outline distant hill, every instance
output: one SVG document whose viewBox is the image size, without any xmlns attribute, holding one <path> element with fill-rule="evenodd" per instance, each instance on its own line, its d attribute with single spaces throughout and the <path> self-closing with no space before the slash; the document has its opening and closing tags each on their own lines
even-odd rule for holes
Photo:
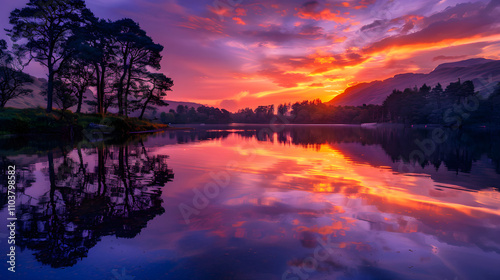
<svg viewBox="0 0 500 280">
<path fill-rule="evenodd" d="M 31 94 L 13 99 L 7 102 L 6 107 L 23 108 L 31 108 L 39 106 L 45 108 L 47 102 L 46 97 L 41 95 L 40 93 L 46 82 L 46 79 L 33 77 L 34 83 L 26 87 L 34 90 Z M 159 118 L 160 112 L 166 112 L 168 113 L 170 109 L 176 110 L 177 106 L 180 105 L 197 108 L 203 105 L 202 104 L 190 102 L 175 101 L 165 100 L 169 105 L 164 107 L 158 107 L 155 117 Z M 85 95 L 84 100 L 91 100 L 95 99 L 91 90 L 88 90 Z M 88 106 L 85 102 L 82 106 L 82 112 L 86 113 L 92 111 L 91 106 Z M 146 118 L 152 118 L 153 110 L 148 110 L 144 113 Z M 132 117 L 136 117 L 140 115 L 140 111 L 138 110 L 131 114 Z M 110 111 L 113 112 L 117 112 L 117 108 L 111 108 Z M 70 110 L 75 111 L 76 110 L 76 106 L 70 108 Z M 55 103 L 53 107 L 58 107 Z"/>
<path fill-rule="evenodd" d="M 425 83 L 433 87 L 438 83 L 445 87 L 451 82 L 456 82 L 459 78 L 463 81 L 468 80 L 472 80 L 476 90 L 486 95 L 490 93 L 490 89 L 494 87 L 499 81 L 500 73 L 500 61 L 481 58 L 476 58 L 450 63 L 441 64 L 428 74 L 412 73 L 398 74 L 391 78 L 381 81 L 374 81 L 367 83 L 361 83 L 348 88 L 341 94 L 326 103 L 332 105 L 342 105 L 359 106 L 365 104 L 372 104 L 381 105 L 388 95 L 390 95 L 394 89 L 404 90 L 406 88 L 419 87 Z"/>
</svg>

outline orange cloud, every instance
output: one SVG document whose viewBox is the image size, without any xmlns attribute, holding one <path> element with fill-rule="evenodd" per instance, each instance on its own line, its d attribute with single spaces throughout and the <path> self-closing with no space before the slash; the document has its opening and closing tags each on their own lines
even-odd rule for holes
<svg viewBox="0 0 500 280">
<path fill-rule="evenodd" d="M 308 57 L 310 57 L 315 62 L 308 65 L 313 68 L 311 74 L 319 74 L 327 72 L 334 69 L 339 69 L 343 68 L 347 66 L 354 66 L 358 65 L 362 63 L 369 58 L 353 51 L 349 50 L 346 52 L 341 54 L 327 55 L 320 54 L 316 53 Z"/>
<path fill-rule="evenodd" d="M 348 19 L 339 16 L 339 13 L 332 13 L 329 9 L 325 9 L 319 12 L 320 13 L 306 12 L 302 11 L 296 14 L 301 18 L 306 19 L 323 20 L 332 21 L 340 23 L 345 23 Z"/>
<path fill-rule="evenodd" d="M 355 6 L 355 9 L 360 9 L 367 8 L 369 4 L 370 5 L 376 2 L 376 0 L 362 0 L 357 4 L 359 5 Z"/>
<path fill-rule="evenodd" d="M 237 24 L 242 25 L 246 25 L 246 24 L 241 18 L 237 17 L 236 17 L 231 18 L 235 21 L 236 21 Z"/>
<path fill-rule="evenodd" d="M 305 19 L 313 19 L 317 21 L 321 20 L 332 21 L 339 23 L 345 23 L 349 19 L 340 16 L 340 11 L 332 12 L 328 8 L 320 9 L 318 1 L 313 1 L 305 3 L 302 7 L 297 9 L 298 11 L 295 16 Z"/>
<path fill-rule="evenodd" d="M 308 87 L 315 88 L 323 88 L 324 86 L 324 84 L 322 83 L 311 83 L 313 84 L 309 84 Z"/>
<path fill-rule="evenodd" d="M 288 88 L 295 87 L 300 83 L 308 82 L 312 81 L 312 78 L 306 75 L 298 73 L 286 73 L 285 71 L 281 71 L 276 69 L 266 69 L 257 72 L 262 76 L 269 78 L 275 83 L 282 87 Z"/>
<path fill-rule="evenodd" d="M 226 16 L 230 16 L 232 10 L 229 6 L 225 5 L 208 5 L 208 10 L 214 13 L 219 16 L 225 17 Z"/>
<path fill-rule="evenodd" d="M 341 43 L 345 41 L 346 41 L 347 37 L 345 36 L 341 37 L 338 37 L 334 38 L 333 42 L 336 43 Z"/>
</svg>

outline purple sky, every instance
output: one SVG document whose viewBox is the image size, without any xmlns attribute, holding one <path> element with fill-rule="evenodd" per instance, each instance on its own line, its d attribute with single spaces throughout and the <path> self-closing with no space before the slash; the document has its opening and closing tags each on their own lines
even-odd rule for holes
<svg viewBox="0 0 500 280">
<path fill-rule="evenodd" d="M 477 57 L 498 59 L 500 52 L 500 1 L 420 0 L 407 1 L 387 0 L 317 1 L 284 1 L 222 0 L 218 1 L 142 0 L 87 0 L 87 6 L 99 17 L 113 20 L 128 17 L 138 22 L 156 42 L 165 46 L 161 72 L 173 78 L 175 86 L 166 99 L 182 101 L 190 101 L 223 107 L 232 110 L 249 106 L 265 105 L 319 98 L 326 102 L 349 86 L 360 82 L 387 78 L 399 73 L 410 72 L 429 72 L 439 64 Z M 8 27 L 8 15 L 13 8 L 23 6 L 25 2 L 1 0 L 0 27 Z M 44 69 L 34 64 L 29 67 L 29 72 L 40 77 L 46 76 Z"/>
</svg>

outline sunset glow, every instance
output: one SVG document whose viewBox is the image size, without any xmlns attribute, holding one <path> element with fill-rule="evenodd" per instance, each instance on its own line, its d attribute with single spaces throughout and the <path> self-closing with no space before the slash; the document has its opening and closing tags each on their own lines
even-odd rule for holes
<svg viewBox="0 0 500 280">
<path fill-rule="evenodd" d="M 115 20 L 126 17 L 140 21 L 141 26 L 159 43 L 165 46 L 161 71 L 174 80 L 175 85 L 167 100 L 190 101 L 225 108 L 233 111 L 241 108 L 314 99 L 318 98 L 325 102 L 357 83 L 388 78 L 401 73 L 428 73 L 441 63 L 479 57 L 498 59 L 500 55 L 500 27 L 496 21 L 500 13 L 498 1 L 481 0 L 472 2 L 465 0 L 432 1 L 426 0 L 413 1 L 365 0 L 335 1 L 257 1 L 253 0 L 231 1 L 220 0 L 190 1 L 169 0 L 165 1 L 105 1 L 93 0 L 86 3 L 98 16 Z M 40 67 L 30 65 L 29 70 L 40 78 L 46 75 Z M 1 3 L 8 7 L 3 14 L 16 7 L 13 3 Z M 7 13 L 1 26 L 8 27 Z"/>
<path fill-rule="evenodd" d="M 187 100 L 234 110 L 245 107 L 316 99 L 328 101 L 349 86 L 361 82 L 388 78 L 396 74 L 408 72 L 428 73 L 442 63 L 478 57 L 498 59 L 500 52 L 499 27 L 495 20 L 500 12 L 498 1 L 476 1 L 471 3 L 465 0 L 429 1 L 383 1 L 365 0 L 337 1 L 268 1 L 258 2 L 253 0 L 235 1 L 139 1 L 88 1 L 88 6 L 100 17 L 115 19 L 126 17 L 140 20 L 141 25 L 156 41 L 165 46 L 162 72 L 173 78 L 175 86 L 167 99 L 183 101 Z"/>
</svg>

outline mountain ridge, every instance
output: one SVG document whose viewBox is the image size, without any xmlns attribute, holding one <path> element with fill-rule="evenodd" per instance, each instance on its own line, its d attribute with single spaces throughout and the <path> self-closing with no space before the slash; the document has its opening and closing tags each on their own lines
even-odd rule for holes
<svg viewBox="0 0 500 280">
<path fill-rule="evenodd" d="M 444 88 L 450 83 L 461 79 L 462 81 L 471 80 L 474 84 L 477 91 L 484 95 L 490 94 L 492 89 L 496 86 L 498 79 L 494 79 L 500 77 L 500 60 L 494 60 L 482 58 L 474 58 L 455 62 L 439 64 L 433 71 L 426 73 L 405 73 L 397 74 L 390 78 L 383 80 L 377 80 L 369 82 L 365 82 L 349 87 L 342 93 L 336 96 L 326 103 L 330 105 L 345 106 L 360 106 L 364 104 L 370 104 L 381 105 L 386 98 L 391 94 L 394 89 L 402 90 L 416 86 L 419 87 L 424 84 L 434 87 L 439 82 Z"/>
</svg>

